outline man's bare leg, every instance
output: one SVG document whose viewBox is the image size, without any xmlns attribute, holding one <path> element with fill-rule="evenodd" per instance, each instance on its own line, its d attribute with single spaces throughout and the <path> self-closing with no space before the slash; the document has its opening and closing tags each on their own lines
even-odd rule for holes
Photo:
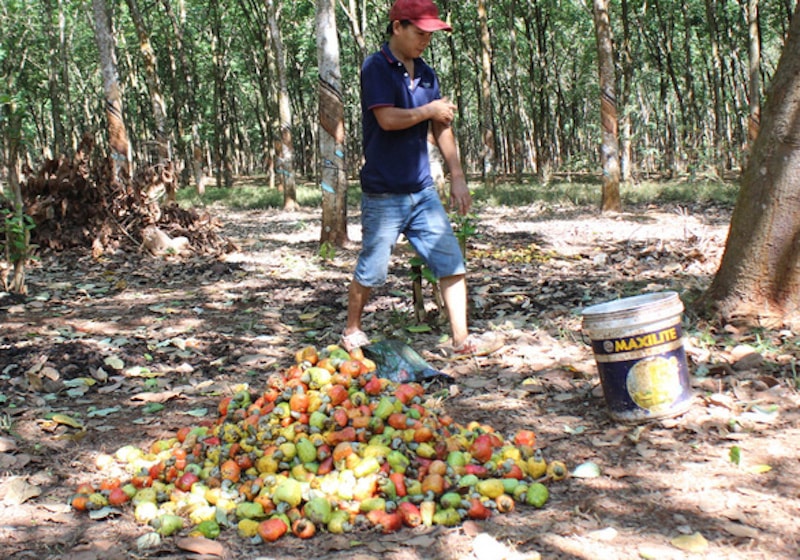
<svg viewBox="0 0 800 560">
<path fill-rule="evenodd" d="M 353 279 L 350 285 L 348 297 L 348 309 L 346 326 L 344 330 L 344 335 L 347 336 L 361 329 L 361 323 L 363 311 L 371 293 L 371 288 L 363 286 L 354 279 Z"/>
<path fill-rule="evenodd" d="M 453 345 L 455 347 L 459 347 L 466 339 L 468 335 L 467 306 L 467 290 L 465 277 L 464 273 L 439 279 L 442 295 L 446 306 L 451 328 Z"/>
</svg>

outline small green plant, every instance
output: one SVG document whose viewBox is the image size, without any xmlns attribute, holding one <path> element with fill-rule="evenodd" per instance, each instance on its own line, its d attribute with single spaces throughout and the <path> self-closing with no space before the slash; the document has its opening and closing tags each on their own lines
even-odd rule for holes
<svg viewBox="0 0 800 560">
<path fill-rule="evenodd" d="M 334 259 L 336 255 L 336 248 L 331 242 L 326 241 L 321 244 L 318 252 L 318 256 L 325 261 L 329 261 Z"/>
<path fill-rule="evenodd" d="M 762 329 L 755 330 L 755 340 L 753 344 L 754 349 L 759 353 L 763 355 L 780 353 L 780 349 L 776 344 L 769 336 L 769 332 Z"/>
<path fill-rule="evenodd" d="M 399 308 L 393 305 L 390 311 L 388 323 L 394 327 L 399 327 L 405 329 L 410 325 L 414 324 L 414 318 L 407 308 Z"/>
<path fill-rule="evenodd" d="M 424 280 L 431 284 L 435 284 L 438 280 L 433 274 L 431 270 L 426 266 L 422 258 L 417 255 L 415 255 L 409 258 L 409 264 L 411 268 L 410 275 L 413 280 Z"/>
<path fill-rule="evenodd" d="M 12 428 L 13 423 L 10 415 L 3 413 L 0 417 L 0 432 L 10 433 Z M 3 395 L 4 399 L 1 401 L 4 405 L 6 401 L 5 395 Z"/>
<path fill-rule="evenodd" d="M 454 233 L 459 243 L 464 259 L 467 258 L 466 246 L 468 239 L 477 235 L 477 228 L 474 214 L 461 215 L 457 213 L 451 213 L 450 217 Z M 428 268 L 419 256 L 415 255 L 409 258 L 409 265 L 411 268 L 410 275 L 414 281 L 426 280 L 430 284 L 437 284 L 438 280 Z M 418 274 L 417 270 L 421 271 Z"/>
<path fill-rule="evenodd" d="M 6 261 L 14 270 L 14 278 L 11 284 L 11 290 L 21 293 L 25 293 L 24 276 L 24 265 L 33 256 L 36 246 L 30 244 L 30 233 L 35 227 L 34 219 L 26 214 L 8 209 L 1 209 L 0 216 L 3 227 L 4 239 L 0 245 Z M 2 283 L 7 290 L 7 279 L 4 274 Z"/>
<path fill-rule="evenodd" d="M 456 238 L 458 239 L 461 250 L 464 257 L 466 260 L 466 245 L 468 240 L 477 235 L 476 216 L 473 214 L 460 215 L 460 214 L 455 213 L 451 215 L 451 220 Z"/>
<path fill-rule="evenodd" d="M 35 248 L 29 245 L 30 231 L 35 228 L 35 224 L 32 218 L 25 214 L 18 215 L 7 209 L 5 209 L 0 212 L 4 224 L 5 238 L 4 250 L 7 260 L 12 264 L 28 259 Z"/>
</svg>

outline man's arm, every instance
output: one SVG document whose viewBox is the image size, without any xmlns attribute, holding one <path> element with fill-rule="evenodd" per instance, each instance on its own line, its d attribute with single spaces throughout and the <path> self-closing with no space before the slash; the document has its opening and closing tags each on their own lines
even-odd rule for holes
<svg viewBox="0 0 800 560">
<path fill-rule="evenodd" d="M 414 108 L 401 108 L 390 106 L 383 106 L 372 109 L 378 123 L 383 130 L 390 131 L 403 130 L 428 120 L 448 125 L 453 121 L 455 106 L 445 98 L 435 100 L 423 106 Z"/>
<path fill-rule="evenodd" d="M 472 202 L 471 195 L 468 189 L 465 176 L 462 169 L 453 131 L 449 123 L 445 124 L 433 121 L 433 134 L 451 176 L 451 205 L 462 215 L 466 215 L 469 211 Z"/>
</svg>

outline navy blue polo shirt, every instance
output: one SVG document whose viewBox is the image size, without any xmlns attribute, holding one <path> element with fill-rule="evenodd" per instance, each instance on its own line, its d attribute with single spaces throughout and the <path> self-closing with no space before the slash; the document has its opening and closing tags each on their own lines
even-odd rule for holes
<svg viewBox="0 0 800 560">
<path fill-rule="evenodd" d="M 363 64 L 361 74 L 361 95 L 363 146 L 365 161 L 360 173 L 362 190 L 366 193 L 410 193 L 417 192 L 433 184 L 429 164 L 427 140 L 429 121 L 425 121 L 405 130 L 387 131 L 380 127 L 373 112 L 373 108 L 386 107 L 409 108 L 420 107 L 440 97 L 439 83 L 434 70 L 419 58 L 415 59 L 414 88 L 407 74 L 405 67 L 391 52 L 386 42 L 379 51 L 369 56 Z"/>
</svg>

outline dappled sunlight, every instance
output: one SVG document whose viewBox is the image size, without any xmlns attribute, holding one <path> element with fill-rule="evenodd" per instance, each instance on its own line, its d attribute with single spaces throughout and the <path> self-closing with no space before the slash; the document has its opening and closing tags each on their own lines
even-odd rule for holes
<svg viewBox="0 0 800 560">
<path fill-rule="evenodd" d="M 705 245 L 722 244 L 725 228 L 715 214 L 680 213 L 669 209 L 641 209 L 604 219 L 586 207 L 563 212 L 543 205 L 525 209 L 487 208 L 479 214 L 477 234 L 467 241 L 472 330 L 500 335 L 506 345 L 488 356 L 452 361 L 438 349 L 448 329 L 440 322 L 418 325 L 413 317 L 405 252 L 395 257 L 388 285 L 378 289 L 363 318 L 370 337 L 400 339 L 422 354 L 431 366 L 455 377 L 455 385 L 437 393 L 437 411 L 464 423 L 476 421 L 505 435 L 522 428 L 532 430 L 547 461 L 564 460 L 569 470 L 590 460 L 600 468 L 600 477 L 550 481 L 551 497 L 546 506 L 438 530 L 435 536 L 401 531 L 392 535 L 368 534 L 383 555 L 402 554 L 404 558 L 466 559 L 477 541 L 558 558 L 620 558 L 619 551 L 655 551 L 660 559 L 682 558 L 670 540 L 687 532 L 701 532 L 713 551 L 744 560 L 750 542 L 787 531 L 797 485 L 790 476 L 797 468 L 786 441 L 799 436 L 787 429 L 791 419 L 776 393 L 745 395 L 742 383 L 730 399 L 696 400 L 687 415 L 641 427 L 617 425 L 609 419 L 591 350 L 581 331 L 581 309 L 597 302 L 650 289 L 680 289 L 704 283 L 718 256 Z M 318 210 L 286 214 L 276 210 L 225 213 L 225 232 L 241 249 L 224 255 L 153 258 L 111 257 L 101 262 L 47 256 L 47 263 L 30 271 L 31 297 L 4 314 L 2 392 L 16 411 L 12 420 L 22 442 L 40 442 L 38 453 L 63 459 L 70 467 L 58 475 L 69 484 L 106 475 L 94 466 L 99 458 L 127 444 L 146 448 L 184 426 L 196 425 L 214 414 L 221 398 L 244 386 L 260 392 L 270 374 L 285 369 L 295 350 L 309 344 L 322 348 L 337 343 L 346 312 L 346 292 L 356 251 L 342 248 L 324 260 L 318 253 Z M 97 542 L 110 534 L 129 544 L 142 532 L 128 515 L 91 524 L 65 510 L 66 525 Z M 776 404 L 787 416 L 755 431 L 736 400 Z M 41 421 L 52 410 L 67 414 L 88 427 L 85 431 Z M 716 392 L 734 393 L 728 378 L 715 369 L 706 382 Z M 784 520 L 770 524 L 763 505 L 772 499 Z M 741 446 L 743 466 L 733 467 L 728 457 L 732 445 Z M 62 483 L 49 499 L 65 504 L 70 492 Z M 717 356 L 713 333 L 707 335 L 705 356 Z M 771 471 L 754 475 L 745 470 L 754 464 L 770 465 Z M 331 558 L 353 557 L 361 548 L 336 550 Z M 25 512 L 39 512 L 40 500 L 21 505 Z M 747 428 L 734 433 L 731 416 Z M 784 387 L 779 371 L 769 386 Z M 717 410 L 721 403 L 730 407 L 728 417 Z M 92 377 L 94 384 L 83 386 L 79 379 Z M 784 446 L 766 444 L 774 435 Z M 55 380 L 41 374 L 43 364 Z"/>
</svg>

